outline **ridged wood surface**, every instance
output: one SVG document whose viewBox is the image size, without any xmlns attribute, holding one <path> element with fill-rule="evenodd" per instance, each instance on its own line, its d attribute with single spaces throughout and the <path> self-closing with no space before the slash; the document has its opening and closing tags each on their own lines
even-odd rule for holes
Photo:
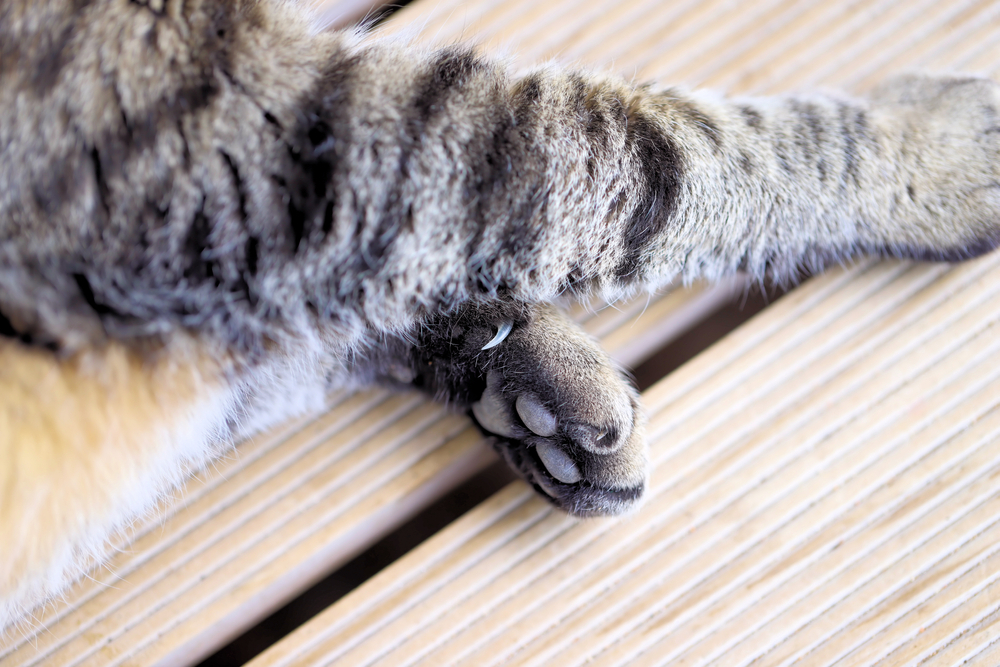
<svg viewBox="0 0 1000 667">
<path fill-rule="evenodd" d="M 654 470 L 648 503 L 624 521 L 575 521 L 551 509 L 522 484 L 513 484 L 380 573 L 251 663 L 257 667 L 299 664 L 374 665 L 495 665 L 1000 664 L 1000 305 L 1000 253 L 958 267 L 867 261 L 814 278 L 645 393 Z M 1000 2 L 989 2 L 644 0 L 537 3 L 528 1 L 418 2 L 394 17 L 386 32 L 419 31 L 417 39 L 444 42 L 470 40 L 515 55 L 517 64 L 548 58 L 612 67 L 636 77 L 764 93 L 814 84 L 861 90 L 898 71 L 922 69 L 1000 73 Z"/>
<path fill-rule="evenodd" d="M 648 505 L 628 520 L 578 522 L 554 512 L 521 484 L 511 485 L 261 656 L 257 663 L 404 664 L 620 664 L 877 663 L 1000 664 L 998 583 L 1000 426 L 997 352 L 1000 309 L 1000 257 L 955 268 L 867 262 L 814 279 L 645 394 L 655 468 Z M 139 525 L 110 565 L 44 613 L 35 629 L 1 640 L 0 664 L 187 664 L 210 651 L 491 460 L 466 418 L 428 409 L 421 398 L 369 392 L 331 397 L 330 410 L 244 443 L 234 456 L 195 478 L 157 518 Z M 648 0 L 434 2 L 417 0 L 390 22 L 385 31 L 410 30 L 421 41 L 473 40 L 512 55 L 517 66 L 549 58 L 613 69 L 631 77 L 767 93 L 817 83 L 863 90 L 892 72 L 913 69 L 958 69 L 999 73 L 1000 2 Z M 587 325 L 632 363 L 726 298 L 724 289 L 667 295 L 633 324 L 645 304 L 601 310 Z"/>
<path fill-rule="evenodd" d="M 653 464 L 650 499 L 638 513 L 623 521 L 575 521 L 553 510 L 520 483 L 511 486 L 385 570 L 259 658 L 253 665 L 320 664 L 352 665 L 637 664 L 789 664 L 903 664 L 928 657 L 949 665 L 993 650 L 1000 616 L 1000 363 L 1000 255 L 957 268 L 875 263 L 824 275 L 785 298 L 646 393 Z"/>
<path fill-rule="evenodd" d="M 188 664 L 216 649 L 317 580 L 345 562 L 496 458 L 468 417 L 453 414 L 418 395 L 371 391 L 335 394 L 325 413 L 294 421 L 242 444 L 228 457 L 194 478 L 155 516 L 135 528 L 130 539 L 108 553 L 108 564 L 74 587 L 64 602 L 49 606 L 31 628 L 21 628 L 0 643 L 0 665 L 117 665 Z M 604 341 L 623 364 L 635 363 L 732 296 L 739 283 L 677 290 L 652 300 L 643 298 L 610 307 L 575 307 L 574 316 Z"/>
</svg>

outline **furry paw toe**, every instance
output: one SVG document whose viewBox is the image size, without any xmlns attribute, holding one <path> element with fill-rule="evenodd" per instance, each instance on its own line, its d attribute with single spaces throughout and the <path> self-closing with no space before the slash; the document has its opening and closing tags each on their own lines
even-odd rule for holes
<svg viewBox="0 0 1000 667">
<path fill-rule="evenodd" d="M 511 467 L 549 501 L 570 513 L 583 516 L 620 514 L 637 506 L 646 486 L 647 459 L 637 392 L 598 344 L 555 307 L 544 305 L 471 307 L 427 324 L 412 350 L 415 384 L 451 404 L 468 408 L 483 431 L 492 436 L 492 444 Z"/>
<path fill-rule="evenodd" d="M 528 482 L 553 503 L 576 515 L 619 514 L 632 508 L 642 496 L 646 480 L 646 458 L 637 395 L 601 349 L 555 309 L 539 308 L 527 322 L 520 323 L 488 357 L 484 391 L 470 408 L 475 419 L 486 432 L 496 436 L 494 445 L 500 454 Z"/>
</svg>

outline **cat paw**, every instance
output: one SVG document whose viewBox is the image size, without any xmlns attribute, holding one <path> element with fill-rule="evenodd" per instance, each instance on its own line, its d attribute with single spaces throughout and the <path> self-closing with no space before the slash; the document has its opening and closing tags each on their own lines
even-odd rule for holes
<svg viewBox="0 0 1000 667">
<path fill-rule="evenodd" d="M 516 472 L 552 503 L 579 516 L 620 514 L 636 506 L 646 488 L 647 460 L 638 395 L 596 342 L 552 306 L 532 306 L 526 316 L 512 323 L 500 314 L 483 311 L 456 316 L 445 329 L 452 353 L 445 359 L 438 340 L 436 359 L 439 389 L 442 373 L 451 377 L 450 399 L 471 405 L 471 413 L 484 431 L 493 436 L 494 447 Z"/>
</svg>

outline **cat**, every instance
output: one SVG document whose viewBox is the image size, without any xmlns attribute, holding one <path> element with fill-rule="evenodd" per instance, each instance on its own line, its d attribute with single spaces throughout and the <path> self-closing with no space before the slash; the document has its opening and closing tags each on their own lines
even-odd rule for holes
<svg viewBox="0 0 1000 667">
<path fill-rule="evenodd" d="M 635 390 L 595 342 L 549 303 L 562 294 L 620 296 L 680 279 L 716 279 L 738 272 L 781 282 L 861 253 L 953 262 L 988 252 L 1000 242 L 1000 87 L 980 78 L 911 76 L 893 79 L 862 100 L 827 92 L 752 99 L 632 84 L 617 78 L 547 67 L 513 78 L 505 65 L 464 46 L 434 50 L 318 30 L 305 10 L 279 0 L 5 0 L 0 6 L 0 530 L 0 627 L 6 627 L 63 590 L 107 539 L 235 440 L 318 404 L 330 387 L 384 383 L 417 387 L 472 414 L 513 469 L 558 507 L 582 516 L 626 513 L 640 502 L 647 481 L 641 410 Z"/>
</svg>

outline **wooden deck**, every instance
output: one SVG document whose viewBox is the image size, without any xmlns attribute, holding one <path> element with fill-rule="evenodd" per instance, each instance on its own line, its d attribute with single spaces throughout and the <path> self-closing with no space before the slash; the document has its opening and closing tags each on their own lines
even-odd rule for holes
<svg viewBox="0 0 1000 667">
<path fill-rule="evenodd" d="M 521 482 L 503 489 L 257 657 L 252 665 L 732 664 L 1000 664 L 1000 253 L 960 266 L 863 261 L 810 280 L 644 393 L 653 468 L 650 498 L 642 511 L 622 521 L 576 521 L 552 509 Z M 183 665 L 197 662 L 495 459 L 467 419 L 430 406 L 420 396 L 371 392 L 331 396 L 328 410 L 242 444 L 237 454 L 195 478 L 110 557 L 110 563 L 41 615 L 36 626 L 0 641 L 0 665 Z M 640 78 L 757 93 L 820 85 L 862 90 L 894 72 L 917 69 L 974 71 L 1000 76 L 1000 1 L 666 0 L 451 1 L 416 0 L 385 23 L 384 32 L 408 31 L 426 42 L 474 41 L 528 63 L 549 59 L 616 70 Z M 733 297 L 731 285 L 674 290 L 656 300 L 576 314 L 624 363 L 637 363 Z"/>
</svg>

